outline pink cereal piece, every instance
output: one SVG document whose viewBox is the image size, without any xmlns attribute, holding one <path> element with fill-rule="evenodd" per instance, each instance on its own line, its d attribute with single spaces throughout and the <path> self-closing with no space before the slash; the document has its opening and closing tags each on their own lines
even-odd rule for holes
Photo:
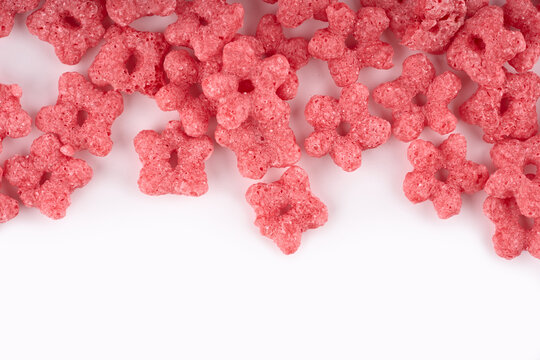
<svg viewBox="0 0 540 360">
<path fill-rule="evenodd" d="M 383 9 L 370 7 L 362 8 L 356 13 L 343 3 L 338 3 L 328 7 L 326 11 L 328 16 L 329 26 L 316 32 L 309 43 L 309 51 L 312 56 L 327 61 L 331 75 L 337 86 L 344 87 L 357 81 L 361 69 L 367 67 L 374 67 L 380 69 L 388 69 L 392 67 L 393 48 L 388 44 L 379 40 L 382 33 L 388 26 L 389 22 Z"/>
<path fill-rule="evenodd" d="M 165 37 L 170 44 L 178 46 L 184 46 L 192 48 L 196 57 L 202 61 L 206 61 L 219 54 L 225 45 L 232 40 L 236 33 L 243 26 L 244 11 L 243 6 L 237 3 L 233 4 L 228 4 L 226 0 L 196 0 L 190 1 L 180 0 L 176 10 L 178 17 L 177 22 L 168 26 L 165 32 Z"/>
<path fill-rule="evenodd" d="M 105 36 L 106 42 L 102 47 L 88 71 L 91 81 L 98 86 L 111 86 L 115 90 L 131 93 L 138 91 L 146 95 L 153 96 L 164 84 L 164 75 L 162 64 L 165 56 L 169 49 L 169 46 L 161 33 L 141 32 L 128 27 L 123 28 L 113 25 L 108 30 Z"/>
<path fill-rule="evenodd" d="M 402 75 L 394 81 L 379 85 L 374 91 L 373 96 L 375 101 L 392 110 L 393 124 L 393 132 L 398 139 L 407 142 L 417 138 L 426 125 L 442 135 L 447 134 L 455 130 L 457 119 L 448 108 L 448 104 L 454 99 L 461 88 L 461 81 L 455 74 L 449 71 L 435 77 L 435 68 L 424 54 L 416 54 L 407 58 L 403 63 Z M 424 103 L 421 96 L 425 96 L 425 103 Z"/>
<path fill-rule="evenodd" d="M 493 87 L 501 86 L 505 80 L 505 74 L 503 68 L 504 63 L 511 59 L 517 54 L 525 50 L 526 46 L 524 38 L 520 32 L 509 30 L 504 27 L 503 10 L 497 6 L 486 6 L 477 11 L 474 16 L 466 20 L 465 24 L 455 37 L 447 52 L 448 64 L 455 69 L 465 71 L 471 79 L 481 85 Z"/>
<path fill-rule="evenodd" d="M 19 206 L 18 202 L 14 199 L 4 194 L 0 194 L 0 223 L 5 223 L 10 220 L 17 216 L 19 212 Z M 1 183 L 3 172 L 2 168 L 0 166 L 0 186 Z"/>
<path fill-rule="evenodd" d="M 293 166 L 286 171 L 279 180 L 269 184 L 261 183 L 254 184 L 247 190 L 246 197 L 248 203 L 254 208 L 256 215 L 255 225 L 259 227 L 261 234 L 273 240 L 283 253 L 290 254 L 296 252 L 301 242 L 302 233 L 308 230 L 317 228 L 325 224 L 328 218 L 328 211 L 326 205 L 311 193 L 308 175 L 301 167 Z"/>
<path fill-rule="evenodd" d="M 510 65 L 514 67 L 519 72 L 524 72 L 532 69 L 540 57 L 540 6 L 534 6 L 532 0 L 507 0 L 503 7 L 506 24 L 520 30 L 524 37 L 526 44 L 526 49 L 509 61 Z"/>
<path fill-rule="evenodd" d="M 299 84 L 299 82 L 296 71 L 308 64 L 310 56 L 308 50 L 308 41 L 302 37 L 286 38 L 281 25 L 277 20 L 276 15 L 268 14 L 261 18 L 257 28 L 256 37 L 262 44 L 264 48 L 266 56 L 271 56 L 276 54 L 280 54 L 286 57 L 290 66 L 289 74 L 287 80 L 278 88 L 277 93 L 280 98 L 284 100 L 291 100 L 296 96 Z"/>
<path fill-rule="evenodd" d="M 469 123 L 480 126 L 484 132 L 484 141 L 494 143 L 509 138 L 525 140 L 535 135 L 538 129 L 536 106 L 537 101 L 540 96 L 540 77 L 532 72 L 518 74 L 507 73 L 505 83 L 500 87 L 493 88 L 480 86 L 475 94 L 460 107 L 460 113 L 463 120 Z"/>
<path fill-rule="evenodd" d="M 62 145 L 56 136 L 52 134 L 46 134 L 35 140 L 32 145 L 28 156 L 15 156 L 7 160 L 5 164 L 5 176 L 10 184 L 18 188 L 18 193 L 23 203 L 29 207 L 36 207 L 45 215 L 53 219 L 59 219 L 64 217 L 71 202 L 69 197 L 73 191 L 86 185 L 92 177 L 92 169 L 85 161 L 64 155 L 60 150 Z"/>
<path fill-rule="evenodd" d="M 251 117 L 246 120 L 236 129 L 230 130 L 218 125 L 214 135 L 217 143 L 232 150 L 236 154 L 237 160 L 237 166 L 242 176 L 253 179 L 261 179 L 270 167 L 278 168 L 287 167 L 292 165 L 299 161 L 302 152 L 296 142 L 295 136 L 292 130 L 289 126 L 289 117 L 287 116 L 277 121 L 269 123 L 258 121 Z"/>
<path fill-rule="evenodd" d="M 418 139 L 412 142 L 408 149 L 408 159 L 415 169 L 406 175 L 403 185 L 405 195 L 412 203 L 420 203 L 428 200 L 432 201 L 440 219 L 446 219 L 460 212 L 461 204 L 461 193 L 471 194 L 479 191 L 484 187 L 489 175 L 487 168 L 483 165 L 466 160 L 467 145 L 465 137 L 460 134 L 452 134 L 437 148 L 430 142 Z"/>
<path fill-rule="evenodd" d="M 116 23 L 121 26 L 125 26 L 142 17 L 155 15 L 158 16 L 167 16 L 172 14 L 175 11 L 177 0 L 147 0 L 143 1 L 137 0 L 106 0 L 106 7 L 109 17 Z"/>
<path fill-rule="evenodd" d="M 481 8 L 485 6 L 489 5 L 489 0 L 465 0 L 465 1 L 467 8 L 467 17 L 471 17 L 472 16 Z"/>
<path fill-rule="evenodd" d="M 106 15 L 105 8 L 103 0 L 73 0 L 69 1 L 61 0 L 46 0 L 43 6 L 31 14 L 27 19 L 26 23 L 30 33 L 37 36 L 40 40 L 50 43 L 54 47 L 56 55 L 62 63 L 70 65 L 77 64 L 89 48 L 96 46 L 103 37 L 105 33 L 105 28 L 102 23 Z"/>
<path fill-rule="evenodd" d="M 540 135 L 537 135 L 525 141 L 521 141 L 513 139 L 500 142 L 494 145 L 491 151 L 491 157 L 495 165 L 498 169 L 486 184 L 485 191 L 491 196 L 504 199 L 514 196 L 522 215 L 532 218 L 536 218 L 540 217 L 540 177 L 536 176 L 536 168 L 540 168 Z M 535 168 L 531 173 L 529 166 Z"/>
<path fill-rule="evenodd" d="M 193 196 L 201 196 L 208 191 L 207 177 L 205 171 L 205 162 L 211 155 L 213 151 L 212 141 L 206 136 L 194 138 L 187 136 L 183 131 L 180 121 L 170 121 L 162 134 L 149 130 L 141 131 L 134 139 L 135 148 L 143 165 L 138 182 L 140 190 L 147 195 L 154 195 L 173 194 Z"/>
<path fill-rule="evenodd" d="M 169 52 L 166 57 L 164 63 L 164 67 L 169 83 L 163 87 L 156 93 L 155 98 L 158 105 L 163 111 L 173 111 L 175 110 L 179 112 L 183 128 L 187 135 L 194 137 L 201 136 L 207 132 L 210 117 L 215 115 L 216 112 L 214 107 L 202 92 L 198 90 L 203 77 L 208 76 L 220 70 L 221 66 L 217 65 L 212 67 L 200 62 L 189 54 L 187 51 L 182 49 Z"/>
<path fill-rule="evenodd" d="M 369 91 L 364 85 L 357 83 L 343 89 L 339 100 L 326 96 L 315 96 L 311 98 L 306 107 L 305 114 L 307 121 L 313 126 L 315 131 L 305 140 L 305 146 L 307 153 L 311 156 L 320 157 L 329 154 L 337 165 L 346 171 L 353 171 L 361 167 L 362 151 L 380 146 L 388 140 L 391 132 L 390 123 L 383 119 L 369 114 L 367 106 Z"/>
<path fill-rule="evenodd" d="M 36 8 L 39 4 L 41 0 L 15 0 L 11 1 L 0 1 L 0 38 L 5 37 L 9 35 L 13 27 L 14 23 L 14 18 L 16 14 L 25 12 L 30 11 Z"/>
<path fill-rule="evenodd" d="M 288 77 L 290 68 L 287 59 L 282 55 L 277 54 L 263 59 L 264 51 L 261 43 L 256 39 L 252 37 L 243 36 L 225 46 L 223 50 L 223 67 L 221 71 L 205 78 L 202 82 L 202 89 L 207 98 L 217 106 L 217 122 L 226 129 L 234 129 L 238 127 L 250 116 L 254 117 L 257 121 L 271 122 L 288 116 L 290 110 L 289 105 L 275 93 Z"/>
<path fill-rule="evenodd" d="M 43 132 L 56 134 L 62 143 L 61 152 L 68 156 L 73 156 L 76 151 L 87 150 L 95 156 L 105 156 L 111 151 L 113 143 L 110 137 L 111 133 L 111 127 L 114 121 L 123 111 L 123 99 L 120 93 L 113 91 L 104 92 L 96 88 L 80 74 L 73 72 L 62 74 L 59 80 L 59 95 L 56 105 L 43 107 L 39 112 L 36 118 L 36 126 Z"/>
<path fill-rule="evenodd" d="M 328 6 L 337 2 L 339 0 L 262 0 L 268 3 L 278 3 L 277 18 L 282 25 L 289 28 L 293 28 L 297 27 L 307 20 L 311 18 L 323 21 L 327 21 L 327 17 L 325 11 Z"/>
<path fill-rule="evenodd" d="M 2 140 L 7 137 L 18 138 L 27 136 L 31 132 L 32 121 L 31 117 L 21 108 L 20 101 L 22 94 L 21 88 L 17 85 L 8 85 L 0 84 L 0 154 L 2 151 Z"/>
<path fill-rule="evenodd" d="M 484 203 L 483 209 L 484 213 L 496 226 L 496 231 L 492 239 L 495 250 L 498 255 L 506 259 L 511 259 L 520 255 L 523 251 L 527 251 L 533 256 L 540 258 L 540 222 L 538 218 L 532 219 L 534 223 L 531 227 L 527 226 L 526 221 L 522 216 L 514 198 L 500 199 L 493 197 L 488 197 Z"/>
</svg>

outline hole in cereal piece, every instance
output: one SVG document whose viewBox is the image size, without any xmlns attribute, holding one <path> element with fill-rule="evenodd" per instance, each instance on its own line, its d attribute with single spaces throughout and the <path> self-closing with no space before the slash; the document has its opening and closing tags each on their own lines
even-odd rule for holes
<svg viewBox="0 0 540 360">
<path fill-rule="evenodd" d="M 195 83 L 190 86 L 189 91 L 190 95 L 195 98 L 199 97 L 202 93 L 202 88 L 200 84 L 201 83 Z"/>
<path fill-rule="evenodd" d="M 481 38 L 473 36 L 471 39 L 471 45 L 475 52 L 483 52 L 485 49 L 486 44 L 485 43 Z"/>
<path fill-rule="evenodd" d="M 439 21 L 445 21 L 449 19 L 450 15 L 448 14 L 444 15 Z"/>
<path fill-rule="evenodd" d="M 337 129 L 338 134 L 341 136 L 345 136 L 349 133 L 351 129 L 351 125 L 349 122 L 343 121 L 339 124 L 339 125 Z"/>
<path fill-rule="evenodd" d="M 519 225 L 525 230 L 529 230 L 533 228 L 534 224 L 535 223 L 534 218 L 530 218 L 522 215 L 520 215 L 518 221 Z"/>
<path fill-rule="evenodd" d="M 136 54 L 132 53 L 126 61 L 125 65 L 129 75 L 133 74 L 133 73 L 136 69 L 138 61 L 137 58 Z"/>
<path fill-rule="evenodd" d="M 501 100 L 500 108 L 499 112 L 501 116 L 505 114 L 508 110 L 511 102 L 512 100 L 511 98 L 507 96 L 503 96 L 503 97 Z"/>
<path fill-rule="evenodd" d="M 358 45 L 358 41 L 356 39 L 353 35 L 354 34 L 350 34 L 347 38 L 345 42 L 345 46 L 346 45 L 348 49 L 354 50 L 356 49 Z"/>
<path fill-rule="evenodd" d="M 523 171 L 524 174 L 530 179 L 534 179 L 537 175 L 538 169 L 535 163 L 530 163 L 526 165 L 525 164 Z"/>
<path fill-rule="evenodd" d="M 209 23 L 205 18 L 199 17 L 199 24 L 202 26 L 207 26 Z"/>
<path fill-rule="evenodd" d="M 86 121 L 88 117 L 88 113 L 84 110 L 79 110 L 77 114 L 77 124 L 79 127 L 83 126 Z"/>
<path fill-rule="evenodd" d="M 444 168 L 441 168 L 436 172 L 435 177 L 438 181 L 445 182 L 448 180 L 449 174 L 448 170 Z"/>
<path fill-rule="evenodd" d="M 176 168 L 178 165 L 178 154 L 176 150 L 175 150 L 170 153 L 169 162 L 170 165 L 172 169 L 176 169 Z"/>
<path fill-rule="evenodd" d="M 245 94 L 250 93 L 255 89 L 253 84 L 251 80 L 247 79 L 247 80 L 241 80 L 238 86 L 238 92 Z"/>
<path fill-rule="evenodd" d="M 44 172 L 42 176 L 39 183 L 40 187 L 42 185 L 49 180 L 50 180 L 51 176 L 51 173 L 49 172 Z"/>
<path fill-rule="evenodd" d="M 66 26 L 67 27 L 74 29 L 77 29 L 81 27 L 81 24 L 79 20 L 78 20 L 70 14 L 68 13 L 66 13 L 62 15 L 62 20 Z"/>
<path fill-rule="evenodd" d="M 289 213 L 292 208 L 292 207 L 288 202 L 287 204 L 281 207 L 280 210 L 280 216 L 283 216 Z"/>
<path fill-rule="evenodd" d="M 438 22 L 437 24 L 435 24 L 431 29 L 430 27 L 429 32 L 434 33 L 438 33 L 440 29 Z"/>
<path fill-rule="evenodd" d="M 413 103 L 420 107 L 424 106 L 427 102 L 427 97 L 422 93 L 418 93 L 413 99 Z"/>
</svg>

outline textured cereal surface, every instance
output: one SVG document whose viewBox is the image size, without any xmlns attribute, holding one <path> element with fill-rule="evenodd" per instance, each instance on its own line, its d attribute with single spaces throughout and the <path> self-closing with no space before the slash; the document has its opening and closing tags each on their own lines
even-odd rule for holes
<svg viewBox="0 0 540 360">
<path fill-rule="evenodd" d="M 0 193 L 0 223 L 4 223 L 12 219 L 18 215 L 19 211 L 19 206 L 18 202 L 14 199 L 4 194 Z M 0 186 L 3 174 L 3 170 L 0 166 Z"/>
<path fill-rule="evenodd" d="M 310 18 L 314 18 L 318 20 L 326 21 L 327 19 L 325 11 L 329 5 L 337 2 L 339 0 L 262 0 L 269 3 L 278 3 L 277 16 L 278 21 L 284 26 L 289 28 L 293 28 L 297 27 Z"/>
<path fill-rule="evenodd" d="M 109 16 L 114 22 L 121 26 L 126 26 L 141 17 L 154 15 L 159 16 L 167 16 L 172 14 L 175 10 L 177 2 L 176 0 L 106 0 L 106 9 Z"/>
<path fill-rule="evenodd" d="M 2 151 L 2 140 L 7 137 L 16 138 L 24 137 L 30 133 L 32 124 L 32 118 L 21 108 L 20 99 L 22 95 L 22 89 L 17 85 L 8 85 L 0 84 L 0 154 Z"/>
<path fill-rule="evenodd" d="M 0 38 L 5 37 L 9 35 L 13 27 L 14 23 L 14 18 L 16 14 L 25 12 L 30 11 L 36 8 L 39 4 L 41 0 L 2 0 L 0 3 Z"/>
<path fill-rule="evenodd" d="M 507 0 L 505 5 L 503 6 L 505 22 L 508 25 L 520 30 L 524 37 L 526 44 L 526 48 L 523 52 L 519 53 L 512 59 L 508 62 L 519 72 L 524 72 L 532 69 L 540 57 L 540 11 L 538 7 L 535 7 L 531 0 Z"/>
</svg>

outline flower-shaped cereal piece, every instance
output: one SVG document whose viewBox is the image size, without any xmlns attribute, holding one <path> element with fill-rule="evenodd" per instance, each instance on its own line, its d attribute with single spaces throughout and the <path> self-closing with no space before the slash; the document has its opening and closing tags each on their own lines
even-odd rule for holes
<svg viewBox="0 0 540 360">
<path fill-rule="evenodd" d="M 178 21 L 168 26 L 165 32 L 165 37 L 170 44 L 178 46 L 183 46 L 192 48 L 196 57 L 202 61 L 206 61 L 219 54 L 225 45 L 232 40 L 236 33 L 243 25 L 244 12 L 243 5 L 236 3 L 232 4 L 228 4 L 226 0 L 196 0 L 190 1 L 180 0 L 177 7 Z"/>
<path fill-rule="evenodd" d="M 294 254 L 300 245 L 302 233 L 308 230 L 317 228 L 325 224 L 328 218 L 328 211 L 326 205 L 311 193 L 309 181 L 307 173 L 299 167 L 293 166 L 288 169 L 279 180 L 269 184 L 259 183 L 252 185 L 246 193 L 246 198 L 249 204 L 254 208 L 256 215 L 255 225 L 259 227 L 261 234 L 273 240 L 284 254 Z"/>
<path fill-rule="evenodd" d="M 5 176 L 9 183 L 18 188 L 18 193 L 25 206 L 38 208 L 45 215 L 53 219 L 59 219 L 64 217 L 71 202 L 69 197 L 75 189 L 85 186 L 92 179 L 93 172 L 91 168 L 85 161 L 67 156 L 60 152 L 62 145 L 54 134 L 46 134 L 35 140 L 32 145 L 28 156 L 15 156 L 7 160 L 5 164 Z"/>
<path fill-rule="evenodd" d="M 526 44 L 526 49 L 522 52 L 518 54 L 508 62 L 519 72 L 524 72 L 532 69 L 540 57 L 540 8 L 535 6 L 531 0 L 507 0 L 505 5 L 503 6 L 505 22 L 508 25 L 520 30 L 524 37 Z"/>
<path fill-rule="evenodd" d="M 154 15 L 159 16 L 167 16 L 172 14 L 176 8 L 177 2 L 176 0 L 147 0 L 143 1 L 137 0 L 106 0 L 106 7 L 109 17 L 116 23 L 121 26 L 126 26 L 138 19 L 145 16 L 150 16 Z"/>
<path fill-rule="evenodd" d="M 263 59 L 264 50 L 260 42 L 256 38 L 243 36 L 226 45 L 223 50 L 223 67 L 220 72 L 206 77 L 202 83 L 203 92 L 217 107 L 217 122 L 226 129 L 233 129 L 238 127 L 250 116 L 254 117 L 258 122 L 264 121 L 269 122 L 288 116 L 290 110 L 289 105 L 278 96 L 276 92 L 281 85 L 285 82 L 289 74 L 289 64 L 286 58 L 279 54 Z"/>
<path fill-rule="evenodd" d="M 357 81 L 360 70 L 366 67 L 372 67 L 380 69 L 388 69 L 392 67 L 393 48 L 388 44 L 379 40 L 382 33 L 388 26 L 389 21 L 383 9 L 370 7 L 362 8 L 356 13 L 343 3 L 338 3 L 328 7 L 326 11 L 328 15 L 329 27 L 316 32 L 309 43 L 309 51 L 312 56 L 327 61 L 331 75 L 337 85 L 341 87 L 347 86 Z"/>
<path fill-rule="evenodd" d="M 528 219 L 522 216 L 518 206 L 514 198 L 501 199 L 490 196 L 485 200 L 483 208 L 484 214 L 496 225 L 496 231 L 492 239 L 495 250 L 498 255 L 506 259 L 511 259 L 520 255 L 523 251 L 527 251 L 536 258 L 540 258 L 540 218 Z"/>
<path fill-rule="evenodd" d="M 0 154 L 2 151 L 2 141 L 5 137 L 18 138 L 28 135 L 31 131 L 32 121 L 31 117 L 21 108 L 20 101 L 22 94 L 21 88 L 17 85 L 8 85 L 0 84 Z"/>
<path fill-rule="evenodd" d="M 289 125 L 289 118 L 287 115 L 285 118 L 269 123 L 258 121 L 251 117 L 240 125 L 237 129 L 229 130 L 219 125 L 215 132 L 215 136 L 216 142 L 222 146 L 229 148 L 236 154 L 238 169 L 242 176 L 253 179 L 261 179 L 270 167 L 280 168 L 290 166 L 296 163 L 300 159 L 301 151 L 297 143 L 293 132 Z"/>
<path fill-rule="evenodd" d="M 278 3 L 277 18 L 282 25 L 289 28 L 293 28 L 297 27 L 310 18 L 314 18 L 323 21 L 327 21 L 327 17 L 325 11 L 328 6 L 339 1 L 337 0 L 262 0 L 268 3 Z"/>
<path fill-rule="evenodd" d="M 0 1 L 0 38 L 8 36 L 12 29 L 14 24 L 14 18 L 16 14 L 25 12 L 30 11 L 36 8 L 39 4 L 41 0 L 18 0 L 14 1 Z"/>
<path fill-rule="evenodd" d="M 311 98 L 306 107 L 305 114 L 307 121 L 313 126 L 315 131 L 305 140 L 305 147 L 308 154 L 312 156 L 319 157 L 329 154 L 337 165 L 346 171 L 353 171 L 361 167 L 362 151 L 379 146 L 387 141 L 391 132 L 390 123 L 383 119 L 369 114 L 367 106 L 369 91 L 364 85 L 357 83 L 343 89 L 340 99 L 338 100 L 328 96 L 315 96 Z"/>
<path fill-rule="evenodd" d="M 491 196 L 504 199 L 514 196 L 522 215 L 532 218 L 540 218 L 540 178 L 536 173 L 536 168 L 540 168 L 540 135 L 537 135 L 525 141 L 521 141 L 513 139 L 500 142 L 494 145 L 490 153 L 494 164 L 498 169 L 486 184 L 485 191 Z"/>
<path fill-rule="evenodd" d="M 18 202 L 14 199 L 4 194 L 0 194 L 0 223 L 4 223 L 12 219 L 18 215 L 19 211 L 19 206 Z M 1 183 L 3 172 L 2 168 L 0 166 L 0 186 Z"/>
<path fill-rule="evenodd" d="M 138 91 L 146 95 L 153 96 L 164 85 L 164 73 L 162 67 L 163 61 L 168 50 L 169 46 L 161 33 L 145 32 L 137 31 L 129 27 L 122 28 L 115 25 L 110 27 L 105 35 L 106 42 L 102 47 L 88 71 L 91 81 L 98 86 L 105 86 L 110 85 L 116 90 L 131 93 Z"/>
<path fill-rule="evenodd" d="M 393 124 L 393 132 L 398 139 L 407 142 L 417 138 L 426 125 L 440 134 L 448 134 L 456 128 L 457 119 L 448 108 L 448 104 L 454 99 L 461 88 L 461 81 L 455 74 L 449 71 L 435 77 L 435 68 L 424 54 L 416 54 L 405 59 L 401 76 L 393 81 L 379 85 L 374 91 L 373 96 L 375 101 L 392 110 Z M 425 96 L 425 103 L 422 97 Z"/>
<path fill-rule="evenodd" d="M 142 192 L 149 195 L 175 194 L 193 196 L 201 196 L 208 191 L 207 177 L 205 171 L 205 162 L 211 155 L 213 151 L 213 145 L 210 139 L 206 136 L 194 138 L 188 136 L 183 132 L 180 121 L 170 121 L 162 134 L 149 130 L 141 131 L 134 139 L 135 148 L 143 165 L 138 182 L 139 187 Z"/>
<path fill-rule="evenodd" d="M 203 77 L 208 76 L 212 73 L 219 71 L 219 66 L 215 66 L 210 73 L 208 67 L 205 71 L 205 64 L 200 62 L 191 56 L 187 51 L 182 49 L 169 52 L 166 57 L 164 63 L 165 72 L 170 82 L 159 90 L 155 96 L 156 101 L 159 107 L 164 111 L 172 111 L 176 110 L 179 112 L 183 128 L 187 135 L 194 137 L 201 136 L 207 132 L 210 117 L 215 115 L 215 109 L 203 93 L 199 91 L 200 83 Z"/>
<path fill-rule="evenodd" d="M 62 63 L 70 65 L 77 64 L 89 48 L 96 46 L 103 37 L 105 33 L 105 28 L 102 23 L 106 15 L 104 4 L 102 0 L 73 0 L 69 1 L 61 0 L 46 0 L 43 6 L 31 14 L 27 19 L 26 23 L 29 31 L 43 41 L 48 42 L 54 47 L 56 55 Z"/>
<path fill-rule="evenodd" d="M 480 126 L 484 132 L 484 141 L 493 143 L 510 138 L 525 140 L 535 135 L 538 130 L 538 124 L 536 108 L 536 103 L 540 95 L 540 77 L 532 72 L 517 74 L 507 73 L 505 83 L 500 87 L 493 88 L 480 86 L 475 94 L 460 107 L 460 113 L 463 120 L 469 123 Z"/>
<path fill-rule="evenodd" d="M 286 57 L 290 66 L 289 75 L 286 81 L 278 88 L 277 93 L 280 98 L 284 100 L 291 100 L 296 96 L 299 84 L 299 82 L 296 71 L 308 64 L 310 56 L 308 50 L 308 41 L 302 37 L 286 38 L 281 25 L 277 20 L 276 15 L 268 14 L 261 18 L 256 31 L 256 37 L 262 44 L 264 48 L 266 56 L 271 56 L 276 54 L 280 54 Z"/>
<path fill-rule="evenodd" d="M 123 99 L 120 93 L 113 91 L 104 92 L 96 88 L 79 73 L 71 72 L 62 74 L 59 80 L 59 95 L 56 105 L 43 107 L 39 112 L 36 118 L 36 126 L 43 132 L 56 134 L 59 138 L 63 145 L 61 149 L 62 153 L 68 156 L 72 156 L 78 151 L 87 149 L 92 154 L 98 156 L 105 156 L 111 151 L 113 143 L 110 137 L 111 133 L 111 127 L 114 121 L 123 111 Z"/>
<path fill-rule="evenodd" d="M 455 69 L 465 71 L 471 79 L 481 85 L 493 87 L 501 86 L 505 80 L 505 74 L 503 68 L 504 63 L 511 59 L 517 54 L 525 50 L 526 46 L 523 35 L 518 31 L 514 31 L 504 28 L 503 10 L 497 6 L 485 6 L 476 12 L 474 16 L 466 20 L 461 30 L 457 33 L 446 54 L 449 65 Z"/>
<path fill-rule="evenodd" d="M 406 175 L 403 186 L 406 197 L 413 203 L 420 203 L 428 200 L 432 201 L 438 215 L 443 220 L 459 213 L 461 206 L 461 193 L 471 194 L 479 191 L 484 187 L 489 175 L 487 168 L 483 165 L 466 160 L 467 145 L 465 137 L 460 134 L 452 134 L 437 148 L 430 142 L 418 139 L 412 142 L 408 149 L 408 159 L 415 169 Z"/>
</svg>

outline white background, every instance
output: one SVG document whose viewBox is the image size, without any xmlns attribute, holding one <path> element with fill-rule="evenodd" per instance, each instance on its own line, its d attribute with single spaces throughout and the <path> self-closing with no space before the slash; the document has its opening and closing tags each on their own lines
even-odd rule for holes
<svg viewBox="0 0 540 360">
<path fill-rule="evenodd" d="M 114 149 L 107 158 L 95 158 L 83 153 L 94 169 L 94 178 L 86 188 L 75 192 L 66 219 L 52 222 L 37 210 L 22 208 L 18 218 L 0 226 L 0 360 L 31 359 L 351 359 L 540 359 L 540 261 L 526 253 L 511 262 L 497 257 L 491 246 L 492 225 L 482 214 L 483 193 L 464 197 L 461 214 L 446 221 L 439 220 L 430 202 L 414 206 L 402 195 L 402 179 L 411 168 L 406 159 L 406 144 L 393 139 L 379 149 L 365 152 L 363 166 L 355 173 L 345 173 L 327 158 L 313 159 L 304 154 L 300 164 L 309 172 L 314 193 L 328 205 L 330 216 L 327 226 L 305 233 L 302 246 L 294 256 L 284 256 L 271 241 L 259 235 L 252 211 L 243 196 L 251 182 L 238 174 L 233 153 L 218 147 L 207 164 L 210 189 L 201 199 L 174 196 L 150 197 L 139 193 L 136 184 L 140 164 L 131 142 L 140 129 L 161 129 L 178 115 L 159 111 L 153 100 L 139 95 L 125 96 L 125 111 L 113 126 Z M 25 15 L 18 15 L 11 37 L 0 39 L 0 83 L 18 83 L 23 89 L 22 105 L 34 117 L 39 109 L 56 101 L 58 77 L 65 71 L 85 71 L 98 50 L 91 50 L 78 66 L 60 65 L 50 45 L 30 35 L 24 25 Z M 292 125 L 300 142 L 310 133 L 302 111 L 311 94 L 339 95 L 323 62 L 314 60 L 298 73 L 302 82 L 299 96 L 293 103 Z M 396 47 L 395 68 L 388 71 L 362 70 L 360 81 L 372 88 L 396 77 L 401 71 L 401 62 L 408 52 Z M 462 123 L 458 129 L 469 137 L 469 158 L 489 164 L 489 146 L 480 142 L 480 130 Z M 245 0 L 247 31 L 252 33 L 260 16 L 276 8 L 261 1 Z M 16 153 L 25 154 L 32 139 L 40 135 L 36 129 L 28 139 L 5 139 L 1 162 Z M 133 26 L 142 30 L 161 30 L 176 17 L 139 19 Z M 312 20 L 289 34 L 309 35 L 325 24 Z M 452 105 L 455 110 L 475 89 L 462 73 L 465 89 Z M 422 137 L 440 142 L 443 138 L 426 129 Z M 440 71 L 444 70 L 444 57 L 431 57 Z M 264 181 L 276 180 L 283 170 L 272 170 Z M 374 113 L 389 118 L 389 112 L 371 104 Z M 3 191 L 14 192 L 4 181 Z M 395 41 L 386 33 L 386 41 Z"/>
</svg>

